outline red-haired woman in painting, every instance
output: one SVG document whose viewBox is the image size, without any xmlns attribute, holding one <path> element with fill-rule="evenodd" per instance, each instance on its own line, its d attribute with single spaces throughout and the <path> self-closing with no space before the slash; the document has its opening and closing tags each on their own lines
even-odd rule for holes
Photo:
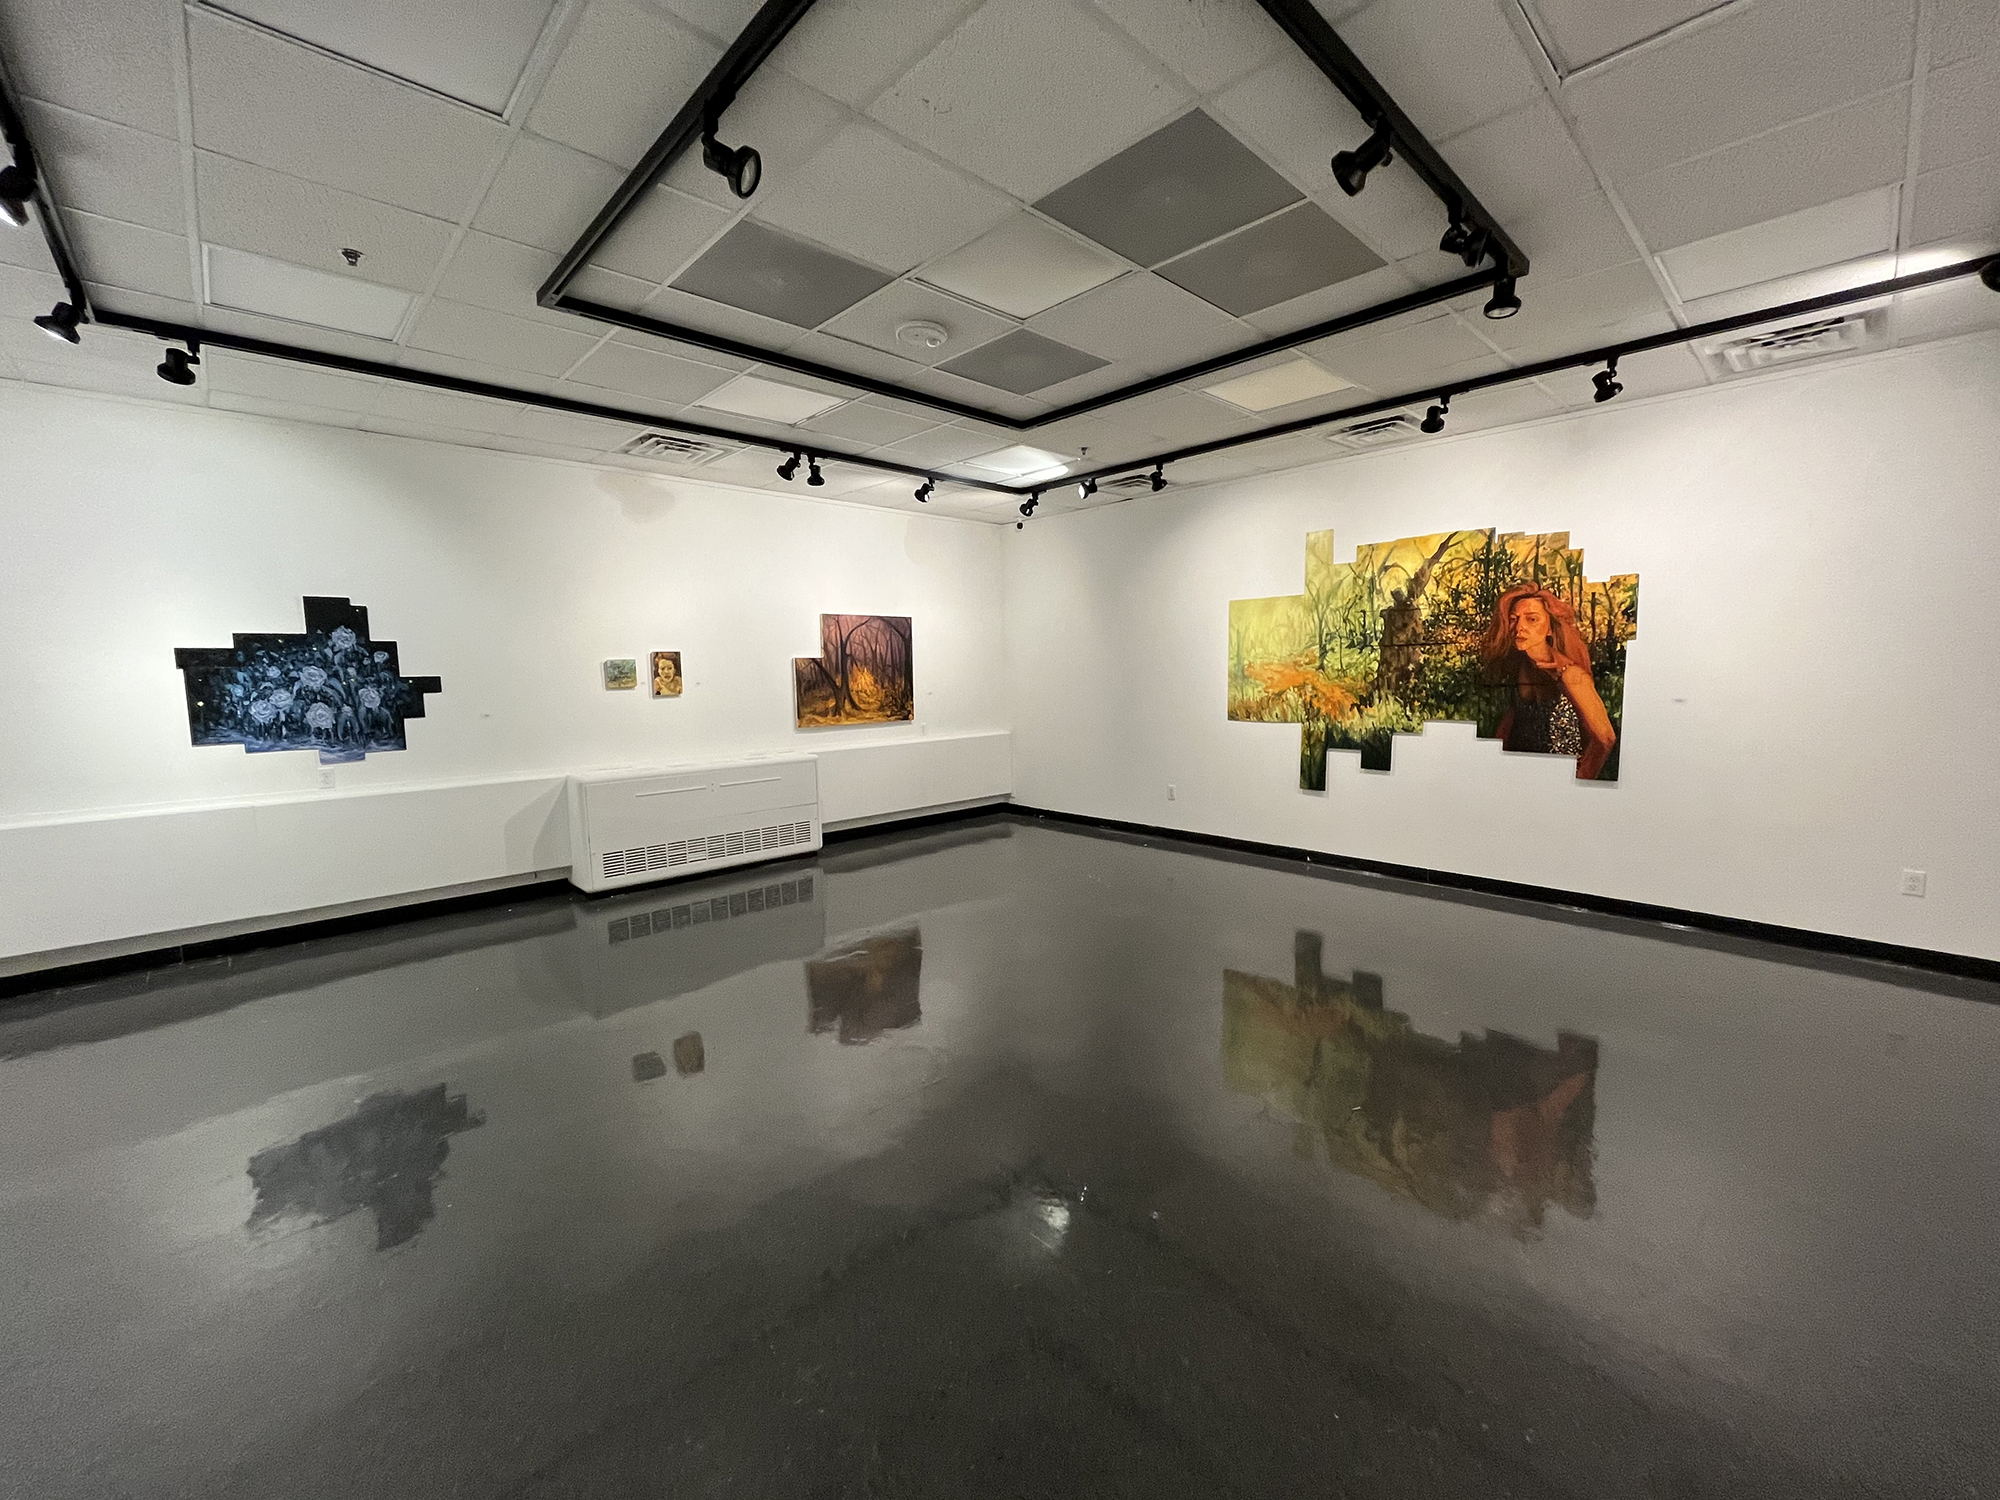
<svg viewBox="0 0 2000 1500">
<path fill-rule="evenodd" d="M 1597 779 L 1616 742 L 1616 732 L 1593 681 L 1588 646 L 1576 624 L 1571 604 L 1542 587 L 1524 584 L 1501 595 L 1480 651 L 1487 682 L 1512 683 L 1512 703 L 1500 721 L 1497 732 L 1505 750 L 1576 756 L 1578 779 Z"/>
</svg>

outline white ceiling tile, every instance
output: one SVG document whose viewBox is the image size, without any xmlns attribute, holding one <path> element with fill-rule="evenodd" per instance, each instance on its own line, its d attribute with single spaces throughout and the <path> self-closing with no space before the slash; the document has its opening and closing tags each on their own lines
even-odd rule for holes
<svg viewBox="0 0 2000 1500">
<path fill-rule="evenodd" d="M 125 289 L 92 288 L 93 306 L 101 311 L 113 311 L 189 326 L 203 326 L 202 314 L 204 310 L 199 304 L 187 299 L 168 297 Z"/>
<path fill-rule="evenodd" d="M 564 295 L 571 298 L 625 311 L 637 312 L 658 288 L 655 284 L 593 266 L 584 266 L 572 280 Z"/>
<path fill-rule="evenodd" d="M 808 360 L 840 370 L 902 385 L 921 372 L 922 367 L 910 361 L 826 331 L 817 331 L 794 343 L 786 352 L 803 360 Z M 941 414 L 934 421 L 944 420 Z"/>
<path fill-rule="evenodd" d="M 436 299 L 421 314 L 407 341 L 410 347 L 537 374 L 560 375 L 591 349 L 595 339 L 588 335 L 460 303 Z"/>
<path fill-rule="evenodd" d="M 727 146 L 752 145 L 761 153 L 762 180 L 751 202 L 758 205 L 799 181 L 808 170 L 807 163 L 851 117 L 846 107 L 777 70 L 766 68 L 756 73 L 724 115 L 717 136 Z M 744 208 L 722 176 L 706 167 L 698 146 L 680 155 L 660 180 L 664 184 L 733 212 Z"/>
<path fill-rule="evenodd" d="M 1892 185 L 1667 250 L 1658 259 L 1677 295 L 1686 302 L 1891 250 L 1896 242 L 1900 189 Z"/>
<path fill-rule="evenodd" d="M 1212 93 L 1260 67 L 1293 46 L 1281 29 L 1254 0 L 1194 0 L 1190 3 L 1162 4 L 1157 0 L 1095 0 L 1099 7 L 1149 52 L 1160 59 L 1199 93 Z"/>
<path fill-rule="evenodd" d="M 804 425 L 811 430 L 839 436 L 870 447 L 892 443 L 909 438 L 941 424 L 937 420 L 916 417 L 880 404 L 872 399 L 864 399 L 846 404 L 813 418 Z"/>
<path fill-rule="evenodd" d="M 1406 272 L 1396 266 L 1383 266 L 1364 274 L 1245 315 L 1244 321 L 1265 335 L 1273 336 L 1297 331 L 1379 305 L 1416 289 Z"/>
<path fill-rule="evenodd" d="M 511 240 L 560 253 L 575 243 L 624 178 L 624 173 L 609 163 L 524 132 L 519 136 L 473 220 L 474 227 Z"/>
<path fill-rule="evenodd" d="M 386 415 L 373 415 L 362 418 L 361 430 L 378 435 L 418 440 L 461 448 L 480 448 L 486 446 L 482 439 L 487 435 L 443 424 L 419 422 Z"/>
<path fill-rule="evenodd" d="M 1930 55 L 1933 66 L 1941 66 L 2000 47 L 2000 0 L 1934 0 Z"/>
<path fill-rule="evenodd" d="M 0 265 L 0 320 L 17 320 L 47 313 L 56 301 L 64 300 L 66 294 L 61 279 L 52 273 L 20 267 Z"/>
<path fill-rule="evenodd" d="M 204 239 L 339 275 L 350 275 L 412 291 L 427 289 L 451 241 L 452 226 L 442 221 L 338 189 L 210 152 L 196 152 L 197 204 Z M 350 247 L 364 252 L 360 265 L 350 268 L 341 252 Z"/>
<path fill-rule="evenodd" d="M 44 175 L 54 184 L 59 204 L 174 234 L 186 233 L 186 212 L 179 145 L 174 141 L 58 107 L 27 101 L 23 109 Z"/>
<path fill-rule="evenodd" d="M 648 298 L 641 311 L 662 321 L 772 351 L 784 351 L 800 341 L 800 329 L 780 321 L 680 291 L 672 286 L 662 286 Z M 750 362 L 732 355 L 702 350 L 691 357 L 736 370 L 748 369 Z"/>
<path fill-rule="evenodd" d="M 1489 122 L 1441 144 L 1441 153 L 1478 199 L 1508 227 L 1559 203 L 1595 190 L 1599 186 L 1554 105 L 1543 100 Z"/>
<path fill-rule="evenodd" d="M 517 366 L 502 366 L 479 360 L 417 348 L 404 348 L 393 361 L 398 367 L 449 376 L 457 380 L 493 387 L 504 392 L 547 394 L 558 384 L 556 377 L 530 373 Z"/>
<path fill-rule="evenodd" d="M 591 264 L 656 286 L 671 279 L 703 250 L 732 220 L 729 213 L 701 199 L 661 185 L 644 194 L 612 234 L 593 250 Z"/>
<path fill-rule="evenodd" d="M 905 0 L 818 0 L 774 53 L 769 63 L 854 108 L 864 108 L 884 89 L 949 33 L 980 0 L 941 0 L 912 8 Z"/>
<path fill-rule="evenodd" d="M 965 246 L 923 268 L 920 280 L 1018 319 L 1035 315 L 1114 279 L 1126 269 L 1125 264 L 1097 246 L 1027 213 L 1021 213 Z"/>
<path fill-rule="evenodd" d="M 1588 348 L 1606 328 L 1644 315 L 1667 319 L 1666 307 L 1654 279 L 1642 263 L 1634 263 L 1564 281 L 1521 286 L 1522 310 L 1513 317 L 1496 321 L 1480 319 L 1486 337 L 1503 349 L 1516 350 L 1566 341 Z M 1473 299 L 1475 308 L 1483 301 L 1483 296 Z"/>
<path fill-rule="evenodd" d="M 556 255 L 493 236 L 473 231 L 466 234 L 437 285 L 435 294 L 447 299 L 525 316 L 541 316 L 535 301 L 537 291 L 557 263 Z"/>
<path fill-rule="evenodd" d="M 195 145 L 434 217 L 456 221 L 468 210 L 506 138 L 505 128 L 487 116 L 207 12 L 192 9 L 187 17 Z"/>
<path fill-rule="evenodd" d="M 274 399 L 255 394 L 212 389 L 207 404 L 212 409 L 331 427 L 356 428 L 363 420 L 362 412 Z"/>
<path fill-rule="evenodd" d="M 695 400 L 691 406 L 725 414 L 755 418 L 792 425 L 822 414 L 843 403 L 846 398 L 784 379 L 786 372 L 774 370 L 768 374 L 740 374 Z"/>
<path fill-rule="evenodd" d="M 184 236 L 168 234 L 86 213 L 74 212 L 65 215 L 65 224 L 75 248 L 86 282 L 130 289 L 190 301 L 194 296 L 188 240 Z"/>
<path fill-rule="evenodd" d="M 359 413 L 370 409 L 382 381 L 375 379 L 278 360 L 264 359 L 223 350 L 209 350 L 203 357 L 210 391 L 254 397 L 277 404 L 326 408 Z"/>
<path fill-rule="evenodd" d="M 1697 388 L 1707 383 L 1706 370 L 1700 359 L 1685 345 L 1673 345 L 1665 348 L 1621 357 L 1616 377 L 1625 388 L 1621 399 L 1627 400 Z M 1588 382 L 1588 372 L 1577 372 L 1572 375 L 1557 378 L 1574 381 L 1580 394 L 1594 399 L 1594 389 Z"/>
<path fill-rule="evenodd" d="M 734 41 L 746 28 L 760 8 L 761 0 L 643 0 L 652 8 L 669 14 L 694 26 L 716 40 L 726 44 Z"/>
<path fill-rule="evenodd" d="M 538 134 L 628 169 L 634 167 L 719 59 L 722 47 L 678 21 L 622 0 L 592 0 L 538 97 L 527 123 Z"/>
<path fill-rule="evenodd" d="M 499 429 L 500 433 L 525 439 L 568 446 L 590 452 L 601 452 L 620 447 L 643 429 L 639 424 L 613 421 L 530 406 L 525 406 L 505 419 Z"/>
<path fill-rule="evenodd" d="M 1261 422 L 1211 397 L 1186 390 L 1171 390 L 1122 404 L 1114 410 L 1121 424 L 1148 434 L 1170 445 L 1188 445 L 1253 431 Z"/>
<path fill-rule="evenodd" d="M 391 341 L 401 334 L 417 299 L 415 294 L 352 274 L 341 275 L 217 244 L 203 246 L 202 276 L 204 300 L 211 305 Z"/>
<path fill-rule="evenodd" d="M 1433 311 L 1420 319 L 1378 331 L 1363 330 L 1310 344 L 1305 350 L 1326 367 L 1378 395 L 1390 396 L 1421 387 L 1431 377 L 1448 369 L 1461 374 L 1473 363 L 1496 369 L 1503 362 L 1491 354 L 1490 348 L 1448 312 Z"/>
<path fill-rule="evenodd" d="M 1914 0 L 1760 0 L 1709 26 L 1573 82 L 1564 91 L 1587 141 L 1608 171 L 1621 177 L 1636 176 L 1909 80 L 1912 57 Z"/>
<path fill-rule="evenodd" d="M 1144 272 L 1133 272 L 1030 318 L 1028 326 L 1043 335 L 1108 360 L 1131 361 L 1151 373 L 1190 363 L 1257 340 L 1258 334 L 1224 312 L 1163 278 Z"/>
<path fill-rule="evenodd" d="M 1184 85 L 1149 66 L 1130 41 L 1073 0 L 991 0 L 877 100 L 869 113 L 907 138 L 1028 202 L 1039 198 L 1163 123 L 1192 99 Z"/>
<path fill-rule="evenodd" d="M 39 232 L 15 232 L 12 225 L 0 225 L 0 254 L 0 264 L 39 271 L 54 271 L 54 263 Z"/>
<path fill-rule="evenodd" d="M 22 0 L 6 7 L 0 26 L 10 73 L 17 87 L 31 96 L 172 139 L 179 133 L 173 60 L 182 13 L 178 0 Z"/>
<path fill-rule="evenodd" d="M 1017 209 L 1013 199 L 901 145 L 878 128 L 857 121 L 843 130 L 809 162 L 806 170 L 758 202 L 754 217 L 899 274 L 975 238 Z"/>
<path fill-rule="evenodd" d="M 1923 117 L 1920 168 L 1926 172 L 2000 153 L 2000 50 L 1961 64 L 1929 74 Z"/>
<path fill-rule="evenodd" d="M 589 466 L 600 457 L 600 450 L 503 434 L 495 434 L 487 437 L 482 446 L 495 451 L 562 461 Z"/>
<path fill-rule="evenodd" d="M 885 446 L 881 451 L 882 457 L 919 467 L 961 463 L 966 459 L 994 451 L 998 445 L 991 435 L 953 424 L 938 427 Z"/>
<path fill-rule="evenodd" d="M 396 355 L 396 345 L 356 335 L 226 309 L 201 306 L 194 321 L 206 329 L 365 360 L 386 362 Z"/>
<path fill-rule="evenodd" d="M 1549 43 L 1564 72 L 1582 68 L 1724 5 L 1729 0 L 1526 0 L 1538 34 Z"/>
<path fill-rule="evenodd" d="M 862 300 L 826 324 L 824 332 L 857 342 L 915 364 L 929 366 L 954 358 L 1010 331 L 1016 325 L 1006 318 L 921 284 L 900 280 Z M 898 338 L 898 329 L 914 323 L 929 323 L 944 331 L 944 341 L 934 349 L 908 343 Z"/>
<path fill-rule="evenodd" d="M 731 371 L 666 352 L 613 340 L 593 352 L 570 376 L 570 384 L 598 387 L 683 406 L 733 379 Z"/>
<path fill-rule="evenodd" d="M 1900 295 L 1896 300 L 1894 327 L 1899 342 L 1906 345 L 2000 327 L 2000 298 L 1984 287 L 1975 277 Z"/>
<path fill-rule="evenodd" d="M 1541 98 L 1541 83 L 1514 33 L 1492 0 L 1379 0 L 1341 28 L 1341 36 L 1430 141 L 1442 140 Z"/>
<path fill-rule="evenodd" d="M 1562 410 L 1561 403 L 1531 381 L 1464 393 L 1453 398 L 1446 428 L 1447 433 L 1461 433 L 1514 424 L 1555 415 Z"/>
<path fill-rule="evenodd" d="M 369 411 L 370 416 L 443 425 L 458 429 L 487 433 L 497 432 L 524 409 L 520 403 L 482 398 L 395 381 L 384 383 L 377 393 Z"/>
<path fill-rule="evenodd" d="M 1916 203 L 1910 239 L 1915 246 L 1968 238 L 1983 239 L 2000 229 L 2000 157 L 1993 157 L 1922 175 L 1916 183 Z"/>
<path fill-rule="evenodd" d="M 1578 198 L 1554 206 L 1530 218 L 1505 225 L 1530 260 L 1531 279 L 1556 281 L 1638 259 L 1638 251 L 1605 194 L 1594 190 Z"/>
<path fill-rule="evenodd" d="M 1616 185 L 1646 242 L 1655 248 L 1681 244 L 1901 180 L 1907 163 L 1908 91 L 1895 90 L 1723 150 Z"/>
</svg>

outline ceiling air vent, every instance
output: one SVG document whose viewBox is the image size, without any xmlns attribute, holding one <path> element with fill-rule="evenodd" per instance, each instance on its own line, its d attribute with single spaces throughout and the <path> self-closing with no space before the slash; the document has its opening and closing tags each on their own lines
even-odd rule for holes
<svg viewBox="0 0 2000 1500">
<path fill-rule="evenodd" d="M 1753 374 L 1772 368 L 1831 355 L 1860 352 L 1886 344 L 1886 304 L 1862 311 L 1854 311 L 1701 345 L 1701 355 L 1715 374 L 1724 377 Z"/>
<path fill-rule="evenodd" d="M 742 450 L 738 447 L 671 433 L 650 431 L 639 434 L 623 445 L 619 451 L 627 455 L 687 467 L 701 465 Z"/>
<path fill-rule="evenodd" d="M 1152 492 L 1153 486 L 1150 472 L 1123 476 L 1103 483 L 1101 487 L 1104 492 L 1125 495 L 1133 495 Z"/>
<path fill-rule="evenodd" d="M 1330 441 L 1355 449 L 1373 448 L 1406 441 L 1421 434 L 1418 423 L 1406 413 L 1374 418 L 1333 430 L 1327 436 Z"/>
</svg>

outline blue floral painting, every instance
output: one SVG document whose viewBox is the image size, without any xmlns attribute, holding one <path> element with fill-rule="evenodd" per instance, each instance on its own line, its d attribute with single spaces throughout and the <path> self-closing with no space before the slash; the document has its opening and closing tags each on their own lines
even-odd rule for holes
<svg viewBox="0 0 2000 1500">
<path fill-rule="evenodd" d="M 184 673 L 191 738 L 195 746 L 239 745 L 249 753 L 288 750 L 316 750 L 324 764 L 360 761 L 367 753 L 407 749 L 405 720 L 425 716 L 425 694 L 442 691 L 437 677 L 401 677 L 395 643 L 370 638 L 367 611 L 344 598 L 304 597 L 305 631 L 301 634 L 236 634 L 231 648 L 178 648 L 175 665 Z"/>
</svg>

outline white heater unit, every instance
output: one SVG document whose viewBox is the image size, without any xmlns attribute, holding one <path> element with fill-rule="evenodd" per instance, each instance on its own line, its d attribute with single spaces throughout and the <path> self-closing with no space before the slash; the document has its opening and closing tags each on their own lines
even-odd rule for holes
<svg viewBox="0 0 2000 1500">
<path fill-rule="evenodd" d="M 571 883 L 593 893 L 812 851 L 822 846 L 816 762 L 811 756 L 692 767 L 608 771 L 572 775 L 567 784 L 571 845 Z"/>
</svg>

